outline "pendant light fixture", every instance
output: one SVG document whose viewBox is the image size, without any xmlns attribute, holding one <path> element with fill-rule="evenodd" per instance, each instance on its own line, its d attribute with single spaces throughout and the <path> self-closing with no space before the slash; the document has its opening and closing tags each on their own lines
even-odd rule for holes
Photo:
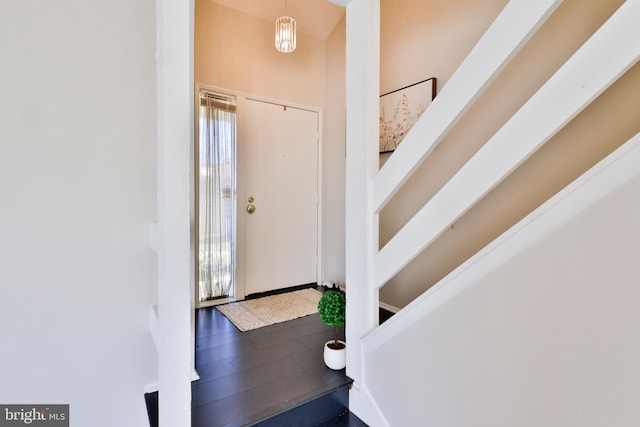
<svg viewBox="0 0 640 427">
<path fill-rule="evenodd" d="M 292 18 L 285 15 L 276 19 L 275 24 L 275 46 L 278 51 L 284 53 L 292 53 L 296 48 L 296 21 Z M 285 14 L 286 12 L 286 0 L 285 1 Z"/>
</svg>

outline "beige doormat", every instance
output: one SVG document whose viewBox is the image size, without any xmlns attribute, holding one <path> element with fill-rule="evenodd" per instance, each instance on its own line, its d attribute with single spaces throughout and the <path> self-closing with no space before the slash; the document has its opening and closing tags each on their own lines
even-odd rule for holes
<svg viewBox="0 0 640 427">
<path fill-rule="evenodd" d="M 241 331 L 247 331 L 317 313 L 317 306 L 322 293 L 314 289 L 307 288 L 301 290 L 237 302 L 216 306 L 216 308 L 236 326 Z"/>
</svg>

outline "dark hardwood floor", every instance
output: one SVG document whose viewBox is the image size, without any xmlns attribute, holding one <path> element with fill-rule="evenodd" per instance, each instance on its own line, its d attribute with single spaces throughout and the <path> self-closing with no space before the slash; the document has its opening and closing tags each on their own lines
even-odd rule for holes
<svg viewBox="0 0 640 427">
<path fill-rule="evenodd" d="M 246 332 L 241 332 L 213 307 L 196 311 L 196 369 L 201 378 L 192 384 L 192 427 L 198 427 L 250 425 L 346 386 L 351 381 L 343 371 L 333 371 L 324 365 L 322 356 L 324 343 L 332 337 L 332 330 L 321 322 L 317 314 Z M 344 336 L 344 330 L 339 333 Z"/>
<path fill-rule="evenodd" d="M 196 310 L 196 369 L 201 379 L 192 383 L 192 427 L 242 426 L 255 425 L 264 426 L 349 426 L 366 427 L 365 423 L 348 412 L 348 386 L 351 382 L 344 370 L 334 371 L 325 366 L 323 360 L 323 347 L 325 342 L 332 338 L 332 329 L 322 323 L 317 314 L 242 333 L 214 307 Z M 157 417 L 157 394 L 146 396 L 152 427 Z M 325 410 L 327 417 L 317 422 L 308 421 L 323 416 Z M 344 338 L 344 329 L 340 327 L 339 335 Z"/>
</svg>

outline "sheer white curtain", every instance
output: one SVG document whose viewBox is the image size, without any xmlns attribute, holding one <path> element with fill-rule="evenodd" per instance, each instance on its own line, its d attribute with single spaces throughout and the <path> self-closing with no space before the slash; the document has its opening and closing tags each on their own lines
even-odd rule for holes
<svg viewBox="0 0 640 427">
<path fill-rule="evenodd" d="M 198 162 L 198 236 L 199 240 L 198 245 L 199 298 L 201 302 L 230 296 L 234 290 L 235 268 L 236 203 L 236 116 L 235 99 L 200 90 Z"/>
</svg>

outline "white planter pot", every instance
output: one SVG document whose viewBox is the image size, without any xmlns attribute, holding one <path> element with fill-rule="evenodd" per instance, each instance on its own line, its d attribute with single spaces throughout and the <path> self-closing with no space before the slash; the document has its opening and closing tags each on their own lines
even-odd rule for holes
<svg viewBox="0 0 640 427">
<path fill-rule="evenodd" d="M 336 350 L 329 348 L 328 344 L 333 342 L 335 340 L 331 340 L 326 342 L 324 348 L 324 361 L 327 367 L 334 370 L 340 370 L 346 368 L 346 345 L 344 341 L 338 340 L 338 342 L 345 344 L 345 348 L 338 350 Z"/>
</svg>

